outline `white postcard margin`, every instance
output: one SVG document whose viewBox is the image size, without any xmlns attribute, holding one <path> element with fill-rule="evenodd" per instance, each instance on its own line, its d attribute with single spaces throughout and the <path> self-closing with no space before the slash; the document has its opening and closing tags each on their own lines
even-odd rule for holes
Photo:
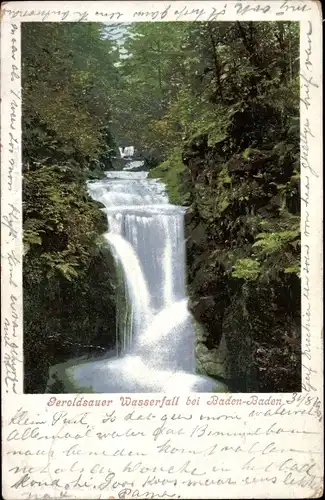
<svg viewBox="0 0 325 500">
<path fill-rule="evenodd" d="M 319 498 L 323 491 L 323 408 L 322 239 L 322 20 L 320 3 L 315 1 L 278 1 L 244 2 L 11 2 L 1 4 L 1 254 L 2 329 L 3 495 L 5 499 L 44 498 L 106 499 L 111 498 L 260 498 Z M 21 91 L 20 22 L 105 22 L 178 21 L 276 21 L 293 20 L 300 22 L 301 122 L 302 329 L 302 371 L 303 391 L 296 394 L 227 394 L 223 395 L 133 394 L 131 400 L 134 405 L 126 406 L 127 395 L 23 395 L 22 254 L 21 131 Z"/>
</svg>

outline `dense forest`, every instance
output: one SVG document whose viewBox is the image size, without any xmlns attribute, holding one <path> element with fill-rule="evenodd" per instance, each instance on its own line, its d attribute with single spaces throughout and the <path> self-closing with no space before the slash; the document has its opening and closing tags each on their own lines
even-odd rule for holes
<svg viewBox="0 0 325 500">
<path fill-rule="evenodd" d="M 166 184 L 170 202 L 188 207 L 185 219 L 188 287 L 191 311 L 204 330 L 197 340 L 197 354 L 200 371 L 217 377 L 220 352 L 225 358 L 223 375 L 232 391 L 300 391 L 300 270 L 299 117 L 299 22 L 173 23 L 103 24 L 88 23 L 22 23 L 23 113 L 24 310 L 24 342 L 25 392 L 39 393 L 45 390 L 49 366 L 85 354 L 101 354 L 115 343 L 116 277 L 112 258 L 101 236 L 108 226 L 100 206 L 87 195 L 86 180 L 103 176 L 103 171 L 114 168 L 114 157 L 120 145 L 134 145 L 144 158 L 151 177 L 159 178 Z"/>
</svg>

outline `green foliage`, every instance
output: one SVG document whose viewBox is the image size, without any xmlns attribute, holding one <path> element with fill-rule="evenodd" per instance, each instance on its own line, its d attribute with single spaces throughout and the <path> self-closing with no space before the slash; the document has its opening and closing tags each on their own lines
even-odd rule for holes
<svg viewBox="0 0 325 500">
<path fill-rule="evenodd" d="M 110 90 L 117 77 L 115 44 L 101 36 L 101 25 L 95 23 L 23 23 L 22 28 L 22 68 L 23 98 L 22 130 L 23 136 L 23 223 L 24 255 L 23 275 L 24 285 L 24 363 L 26 392 L 44 392 L 49 366 L 80 354 L 101 353 L 115 344 L 114 268 L 110 256 L 104 248 L 100 235 L 106 230 L 107 224 L 99 205 L 89 199 L 86 189 L 86 178 L 102 176 L 103 167 L 109 167 L 114 144 L 109 124 L 111 109 Z"/>
<path fill-rule="evenodd" d="M 196 133 L 207 133 L 209 147 L 226 138 L 226 131 L 234 116 L 246 109 L 248 102 L 271 106 L 281 113 L 281 119 L 286 120 L 288 115 L 291 119 L 299 86 L 298 70 L 299 62 L 296 51 L 299 40 L 299 32 L 295 23 L 286 22 L 276 23 L 257 22 L 217 23 L 202 22 L 190 23 L 177 22 L 149 23 L 131 24 L 124 36 L 124 41 L 119 49 L 125 54 L 119 63 L 120 82 L 114 96 L 116 108 L 113 114 L 114 129 L 121 142 L 130 142 L 146 150 L 157 154 L 166 159 L 173 150 L 178 147 L 183 138 L 191 139 Z M 249 155 L 256 145 L 252 143 L 246 146 L 244 155 Z M 292 121 L 291 129 L 297 124 Z"/>
<path fill-rule="evenodd" d="M 165 150 L 165 144 L 171 141 L 176 144 L 172 135 L 175 130 L 169 130 L 164 119 L 168 104 L 176 93 L 184 72 L 184 40 L 183 33 L 188 29 L 185 23 L 148 23 L 144 22 L 130 25 L 125 35 L 124 44 L 118 49 L 127 54 L 120 61 L 118 66 L 120 78 L 119 85 L 113 90 L 114 96 L 115 111 L 112 118 L 115 132 L 120 144 L 131 143 L 152 155 L 156 154 L 160 156 Z"/>
<path fill-rule="evenodd" d="M 299 245 L 300 241 L 300 230 L 298 229 L 293 231 L 284 231 L 276 233 L 261 233 L 256 236 L 256 240 L 253 246 L 261 248 L 262 252 L 266 255 L 272 254 L 276 252 L 282 251 L 284 247 L 288 244 L 295 246 Z"/>
<path fill-rule="evenodd" d="M 88 198 L 84 184 L 77 181 L 66 182 L 68 169 L 55 166 L 43 166 L 36 169 L 27 171 L 24 176 L 23 189 L 24 226 L 25 264 L 27 271 L 30 262 L 37 258 L 41 264 L 42 274 L 48 278 L 60 274 L 69 280 L 78 276 L 78 272 L 85 272 L 93 255 L 93 251 L 96 246 L 96 238 L 106 227 L 104 214 L 100 211 L 98 206 Z M 27 275 L 30 281 L 34 281 L 34 275 L 32 271 Z M 36 282 L 40 279 L 38 272 Z"/>
<path fill-rule="evenodd" d="M 114 64 L 117 58 L 113 43 L 101 37 L 101 25 L 97 23 L 23 23 L 22 28 L 22 68 L 24 136 L 24 154 L 25 164 L 42 161 L 49 163 L 75 161 L 87 168 L 91 160 L 108 151 L 111 147 L 107 142 L 107 125 L 110 118 L 111 108 L 109 93 L 111 82 L 116 82 L 116 70 Z M 110 81 L 107 80 L 107 73 L 110 73 Z M 109 143 L 113 142 L 110 136 Z"/>
<path fill-rule="evenodd" d="M 296 274 L 300 276 L 299 256 L 300 252 L 300 227 L 298 226 L 292 230 L 256 234 L 254 242 L 251 247 L 251 254 L 254 258 L 237 259 L 231 277 L 249 280 L 268 279 L 268 276 L 272 270 L 272 277 L 281 277 L 281 272 Z"/>
<path fill-rule="evenodd" d="M 234 271 L 232 273 L 232 277 L 236 278 L 248 280 L 256 280 L 259 276 L 261 269 L 260 263 L 258 261 L 248 258 L 243 259 L 238 259 L 234 267 Z"/>
<path fill-rule="evenodd" d="M 172 152 L 167 160 L 156 167 L 150 170 L 149 177 L 154 178 L 158 178 L 166 184 L 167 191 L 169 198 L 170 203 L 181 205 L 185 205 L 187 202 L 187 198 L 186 193 L 183 193 L 181 189 L 182 181 L 182 175 L 185 169 L 181 156 L 181 152 L 179 149 Z"/>
<path fill-rule="evenodd" d="M 257 152 L 258 152 L 258 150 L 254 148 L 246 148 L 242 154 L 242 157 L 246 160 L 248 160 L 251 156 L 253 154 Z"/>
</svg>

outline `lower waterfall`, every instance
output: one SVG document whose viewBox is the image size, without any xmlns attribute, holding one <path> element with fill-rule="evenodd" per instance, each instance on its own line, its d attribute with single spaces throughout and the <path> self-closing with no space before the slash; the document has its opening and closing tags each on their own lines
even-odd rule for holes
<svg viewBox="0 0 325 500">
<path fill-rule="evenodd" d="M 146 392 L 189 391 L 212 392 L 217 384 L 216 380 L 196 375 L 195 350 L 195 334 L 192 317 L 188 310 L 186 293 L 185 270 L 184 208 L 170 204 L 164 186 L 159 180 L 149 179 L 147 172 L 129 170 L 106 172 L 106 179 L 88 182 L 88 189 L 91 197 L 102 204 L 107 217 L 108 231 L 104 236 L 110 248 L 123 284 L 118 287 L 117 308 L 117 358 L 94 361 L 75 367 L 73 376 L 79 384 L 91 387 L 94 392 Z"/>
</svg>

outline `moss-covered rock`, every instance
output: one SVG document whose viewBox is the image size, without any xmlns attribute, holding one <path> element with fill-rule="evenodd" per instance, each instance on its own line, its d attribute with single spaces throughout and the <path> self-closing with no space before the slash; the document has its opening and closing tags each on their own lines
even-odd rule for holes
<svg viewBox="0 0 325 500">
<path fill-rule="evenodd" d="M 149 171 L 149 178 L 159 178 L 166 184 L 166 188 L 170 203 L 178 204 L 179 205 L 183 205 L 187 203 L 187 197 L 185 193 L 181 190 L 182 184 L 182 176 L 185 170 L 185 167 L 182 161 L 181 154 L 181 150 L 175 150 L 166 161 L 165 161 Z"/>
<path fill-rule="evenodd" d="M 191 308 L 195 318 L 204 325 L 208 335 L 205 341 L 206 349 L 199 345 L 199 365 L 203 362 L 210 375 L 219 369 L 216 355 L 222 343 L 226 346 L 224 363 L 228 366 L 225 372 L 233 391 L 292 391 L 300 389 L 300 282 L 299 274 L 300 242 L 300 217 L 298 204 L 292 202 L 292 198 L 299 198 L 299 187 L 297 183 L 297 158 L 298 150 L 285 135 L 286 131 L 282 131 L 283 145 L 280 149 L 277 143 L 264 144 L 259 149 L 242 142 L 242 134 L 238 136 L 238 142 L 234 141 L 235 125 L 229 127 L 229 142 L 223 142 L 222 151 L 217 143 L 215 148 L 208 147 L 205 139 L 190 141 L 184 147 L 187 170 L 183 177 L 192 185 L 190 214 L 186 219 L 189 288 L 191 299 Z M 272 116 L 272 125 L 280 128 L 280 117 Z M 237 114 L 234 119 L 242 123 L 242 115 Z M 249 109 L 244 114 L 249 117 Z"/>
</svg>

